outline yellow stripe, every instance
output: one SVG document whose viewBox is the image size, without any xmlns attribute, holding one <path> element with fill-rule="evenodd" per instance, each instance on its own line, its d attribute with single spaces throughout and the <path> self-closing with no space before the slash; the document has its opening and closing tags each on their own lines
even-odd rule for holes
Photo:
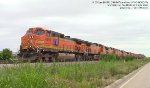
<svg viewBox="0 0 150 88">
<path fill-rule="evenodd" d="M 45 46 L 42 48 L 48 48 L 60 50 L 71 51 L 75 51 L 73 49 L 69 49 L 63 48 L 65 49 L 53 46 Z"/>
</svg>

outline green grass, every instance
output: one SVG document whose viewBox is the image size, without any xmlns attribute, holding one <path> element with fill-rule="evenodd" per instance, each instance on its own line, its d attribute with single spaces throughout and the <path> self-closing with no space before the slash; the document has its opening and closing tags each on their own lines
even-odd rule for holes
<svg viewBox="0 0 150 88">
<path fill-rule="evenodd" d="M 46 66 L 40 63 L 37 64 L 33 66 L 28 63 L 26 64 L 19 64 L 19 66 L 15 67 L 7 68 L 9 67 L 1 68 L 0 71 L 0 88 L 94 88 L 98 87 L 102 88 L 106 86 L 120 78 L 136 69 L 150 61 L 150 60 L 145 59 L 147 60 L 135 60 L 126 62 L 120 61 L 111 62 L 101 61 L 99 63 L 93 64 L 77 64 L 69 65 L 71 64 L 65 65 L 56 65 L 55 63 L 51 66 Z"/>
</svg>

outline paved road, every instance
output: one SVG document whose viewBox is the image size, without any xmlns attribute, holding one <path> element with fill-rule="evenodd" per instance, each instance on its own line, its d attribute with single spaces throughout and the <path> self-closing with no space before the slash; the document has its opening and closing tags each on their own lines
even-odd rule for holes
<svg viewBox="0 0 150 88">
<path fill-rule="evenodd" d="M 150 88 L 150 63 L 149 63 L 146 65 L 134 75 L 130 78 L 128 79 L 130 80 L 128 80 L 122 84 L 119 88 Z"/>
</svg>

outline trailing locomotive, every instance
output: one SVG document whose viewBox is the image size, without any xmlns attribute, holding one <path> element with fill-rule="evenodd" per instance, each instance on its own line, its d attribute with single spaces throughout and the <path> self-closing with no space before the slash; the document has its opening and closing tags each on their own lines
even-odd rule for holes
<svg viewBox="0 0 150 88">
<path fill-rule="evenodd" d="M 144 57 L 144 55 L 131 53 L 129 52 L 124 51 L 109 47 L 99 44 L 90 42 L 75 38 L 70 38 L 70 36 L 65 36 L 64 34 L 60 33 L 44 28 L 37 27 L 35 28 L 29 28 L 29 29 L 23 37 L 21 39 L 20 52 L 19 56 L 20 55 L 23 59 L 28 60 L 26 59 L 34 61 L 38 60 L 49 61 L 55 61 L 76 60 L 99 60 L 101 54 L 116 54 L 120 56 L 133 56 L 139 59 L 145 58 Z"/>
</svg>

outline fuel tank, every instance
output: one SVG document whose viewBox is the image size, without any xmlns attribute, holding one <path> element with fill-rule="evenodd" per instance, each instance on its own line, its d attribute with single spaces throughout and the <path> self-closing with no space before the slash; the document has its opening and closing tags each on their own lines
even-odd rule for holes
<svg viewBox="0 0 150 88">
<path fill-rule="evenodd" d="M 60 60 L 74 60 L 75 58 L 75 54 L 63 53 L 59 53 L 57 58 Z"/>
</svg>

